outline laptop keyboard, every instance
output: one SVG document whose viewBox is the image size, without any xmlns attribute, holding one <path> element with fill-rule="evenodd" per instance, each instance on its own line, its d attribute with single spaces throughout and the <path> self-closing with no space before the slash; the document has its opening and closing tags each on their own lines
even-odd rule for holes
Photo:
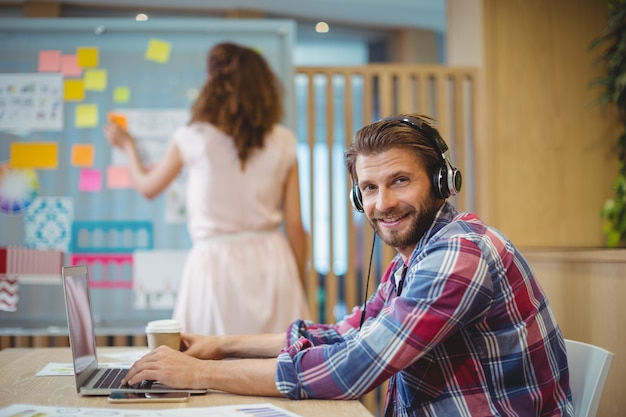
<svg viewBox="0 0 626 417">
<path fill-rule="evenodd" d="M 128 371 L 128 369 L 122 368 L 112 368 L 110 369 L 106 369 L 99 379 L 94 385 L 94 388 L 121 388 L 121 381 Z"/>
</svg>

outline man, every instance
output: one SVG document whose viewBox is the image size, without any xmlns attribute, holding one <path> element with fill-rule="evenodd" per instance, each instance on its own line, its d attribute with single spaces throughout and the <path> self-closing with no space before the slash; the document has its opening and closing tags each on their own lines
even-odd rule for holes
<svg viewBox="0 0 626 417">
<path fill-rule="evenodd" d="M 133 384 L 145 379 L 155 379 L 172 386 L 216 389 L 240 394 L 285 396 L 294 399 L 313 398 L 356 399 L 388 379 L 389 383 L 385 415 L 410 416 L 569 416 L 573 415 L 564 339 L 555 321 L 547 299 L 521 254 L 500 232 L 483 224 L 474 214 L 458 213 L 446 199 L 460 190 L 461 174 L 450 162 L 446 144 L 425 117 L 404 115 L 387 118 L 359 129 L 346 153 L 346 163 L 354 183 L 351 197 L 357 210 L 364 212 L 379 237 L 398 252 L 362 313 L 356 312 L 334 326 L 297 321 L 288 328 L 286 342 L 284 335 L 202 337 L 195 335 L 184 335 L 185 353 L 162 347 L 140 359 L 130 370 L 127 382 Z M 217 361 L 227 357 L 241 360 Z"/>
</svg>

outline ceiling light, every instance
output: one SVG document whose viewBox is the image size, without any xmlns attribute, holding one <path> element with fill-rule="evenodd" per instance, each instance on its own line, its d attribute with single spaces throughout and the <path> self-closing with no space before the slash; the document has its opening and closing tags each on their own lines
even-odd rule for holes
<svg viewBox="0 0 626 417">
<path fill-rule="evenodd" d="M 146 14 L 140 13 L 136 15 L 136 21 L 146 21 L 148 20 L 148 16 Z"/>
<path fill-rule="evenodd" d="M 315 29 L 317 33 L 325 33 L 329 32 L 329 26 L 326 22 L 320 21 L 322 22 L 318 22 L 315 26 Z"/>
</svg>

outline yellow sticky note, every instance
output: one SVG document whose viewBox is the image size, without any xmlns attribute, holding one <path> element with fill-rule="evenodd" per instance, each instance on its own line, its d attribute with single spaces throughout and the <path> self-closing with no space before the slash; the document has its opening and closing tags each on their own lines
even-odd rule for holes
<svg viewBox="0 0 626 417">
<path fill-rule="evenodd" d="M 90 68 L 97 67 L 99 63 L 99 49 L 96 47 L 78 47 L 76 52 L 78 65 L 84 68 Z"/>
<path fill-rule="evenodd" d="M 145 58 L 148 60 L 157 62 L 162 63 L 168 62 L 170 53 L 171 45 L 169 42 L 156 39 L 151 39 L 148 44 L 147 49 L 145 53 Z"/>
<path fill-rule="evenodd" d="M 19 142 L 15 142 L 10 144 L 10 166 L 17 168 L 55 169 L 56 169 L 58 164 L 58 144 L 55 142 L 31 142 L 27 143 Z"/>
<path fill-rule="evenodd" d="M 75 111 L 75 126 L 78 128 L 83 128 L 96 127 L 98 124 L 98 109 L 97 105 L 93 104 L 83 104 L 81 105 L 77 105 Z"/>
<path fill-rule="evenodd" d="M 72 146 L 71 162 L 73 166 L 89 167 L 93 166 L 94 160 L 94 146 L 91 144 L 76 144 Z"/>
<path fill-rule="evenodd" d="M 80 101 L 84 100 L 84 84 L 82 79 L 65 79 L 64 82 L 64 101 Z"/>
<path fill-rule="evenodd" d="M 126 103 L 130 101 L 130 90 L 128 87 L 120 86 L 119 86 L 114 88 L 113 95 L 113 101 L 117 103 Z"/>
<path fill-rule="evenodd" d="M 98 91 L 104 91 L 107 86 L 107 70 L 103 69 L 92 69 L 86 69 L 84 73 L 84 86 L 85 90 Z"/>
</svg>

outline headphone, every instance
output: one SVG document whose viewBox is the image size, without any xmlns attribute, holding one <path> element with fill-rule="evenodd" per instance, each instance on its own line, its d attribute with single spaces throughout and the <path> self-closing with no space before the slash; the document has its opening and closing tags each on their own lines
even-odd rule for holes
<svg viewBox="0 0 626 417">
<path fill-rule="evenodd" d="M 396 121 L 407 125 L 422 134 L 431 143 L 441 156 L 441 164 L 433 171 L 432 181 L 433 189 L 437 198 L 444 199 L 457 195 L 461 188 L 462 182 L 462 176 L 460 171 L 450 162 L 449 149 L 447 145 L 436 130 L 419 118 L 407 116 L 392 116 L 381 119 L 381 121 Z M 362 200 L 362 195 L 357 182 L 353 182 L 352 190 L 349 196 L 354 209 L 360 212 L 364 212 Z"/>
</svg>

